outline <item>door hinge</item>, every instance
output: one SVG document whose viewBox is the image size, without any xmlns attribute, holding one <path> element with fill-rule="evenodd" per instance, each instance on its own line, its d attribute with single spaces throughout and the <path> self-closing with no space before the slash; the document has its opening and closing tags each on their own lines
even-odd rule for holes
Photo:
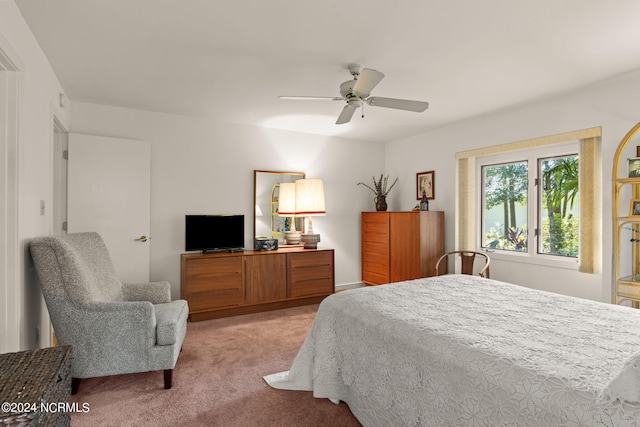
<svg viewBox="0 0 640 427">
<path fill-rule="evenodd" d="M 540 230 L 539 228 L 535 228 L 534 231 L 534 236 L 536 236 L 536 237 L 540 235 Z"/>
<path fill-rule="evenodd" d="M 66 221 L 65 220 L 62 224 L 62 229 L 63 231 L 67 231 L 68 227 L 68 225 Z"/>
<path fill-rule="evenodd" d="M 68 160 L 68 150 L 64 150 L 62 154 L 63 158 L 63 159 Z"/>
<path fill-rule="evenodd" d="M 535 178 L 534 180 L 534 184 L 535 186 L 539 186 L 540 185 L 540 181 L 539 178 Z"/>
</svg>

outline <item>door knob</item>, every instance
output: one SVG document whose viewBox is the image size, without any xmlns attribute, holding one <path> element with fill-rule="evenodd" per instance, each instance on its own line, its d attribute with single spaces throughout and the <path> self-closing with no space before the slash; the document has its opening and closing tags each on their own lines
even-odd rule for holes
<svg viewBox="0 0 640 427">
<path fill-rule="evenodd" d="M 148 239 L 148 237 L 144 235 L 140 236 L 139 238 L 133 240 L 136 240 L 134 241 L 146 242 Z"/>
</svg>

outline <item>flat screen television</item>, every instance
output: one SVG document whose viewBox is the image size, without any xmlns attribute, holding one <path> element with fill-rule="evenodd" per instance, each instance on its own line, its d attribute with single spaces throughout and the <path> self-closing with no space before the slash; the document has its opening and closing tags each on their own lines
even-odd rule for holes
<svg viewBox="0 0 640 427">
<path fill-rule="evenodd" d="M 244 246 L 244 215 L 185 215 L 185 251 L 219 252 L 243 250 Z"/>
</svg>

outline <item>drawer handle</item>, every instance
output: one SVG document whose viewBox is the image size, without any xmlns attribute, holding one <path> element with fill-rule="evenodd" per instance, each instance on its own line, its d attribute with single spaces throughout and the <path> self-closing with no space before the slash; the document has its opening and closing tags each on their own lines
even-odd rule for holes
<svg viewBox="0 0 640 427">
<path fill-rule="evenodd" d="M 316 282 L 319 281 L 330 281 L 331 279 L 331 277 L 314 277 L 316 278 L 311 278 L 300 280 L 296 280 L 292 282 L 292 284 L 296 284 L 301 283 L 312 281 Z"/>
<path fill-rule="evenodd" d="M 293 268 L 314 268 L 330 266 L 332 264 L 327 263 L 325 264 L 321 264 L 307 265 L 309 264 L 297 266 L 293 266 Z"/>
</svg>

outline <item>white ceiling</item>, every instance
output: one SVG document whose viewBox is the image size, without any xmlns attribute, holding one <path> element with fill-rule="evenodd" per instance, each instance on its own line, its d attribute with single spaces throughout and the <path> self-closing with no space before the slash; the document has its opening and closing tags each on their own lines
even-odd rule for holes
<svg viewBox="0 0 640 427">
<path fill-rule="evenodd" d="M 321 1 L 265 0 L 15 0 L 71 100 L 200 117 L 236 123 L 372 141 L 388 141 L 412 135 L 457 120 L 577 88 L 640 67 L 640 3 L 636 0 L 403 0 L 325 0 Z M 354 62 L 380 71 L 387 75 L 373 91 L 372 95 L 430 101 L 430 108 L 421 114 L 366 106 L 364 120 L 357 111 L 349 125 L 334 125 L 343 105 L 339 102 L 278 100 L 277 95 L 339 96 L 339 84 L 351 78 L 346 66 Z"/>
</svg>

